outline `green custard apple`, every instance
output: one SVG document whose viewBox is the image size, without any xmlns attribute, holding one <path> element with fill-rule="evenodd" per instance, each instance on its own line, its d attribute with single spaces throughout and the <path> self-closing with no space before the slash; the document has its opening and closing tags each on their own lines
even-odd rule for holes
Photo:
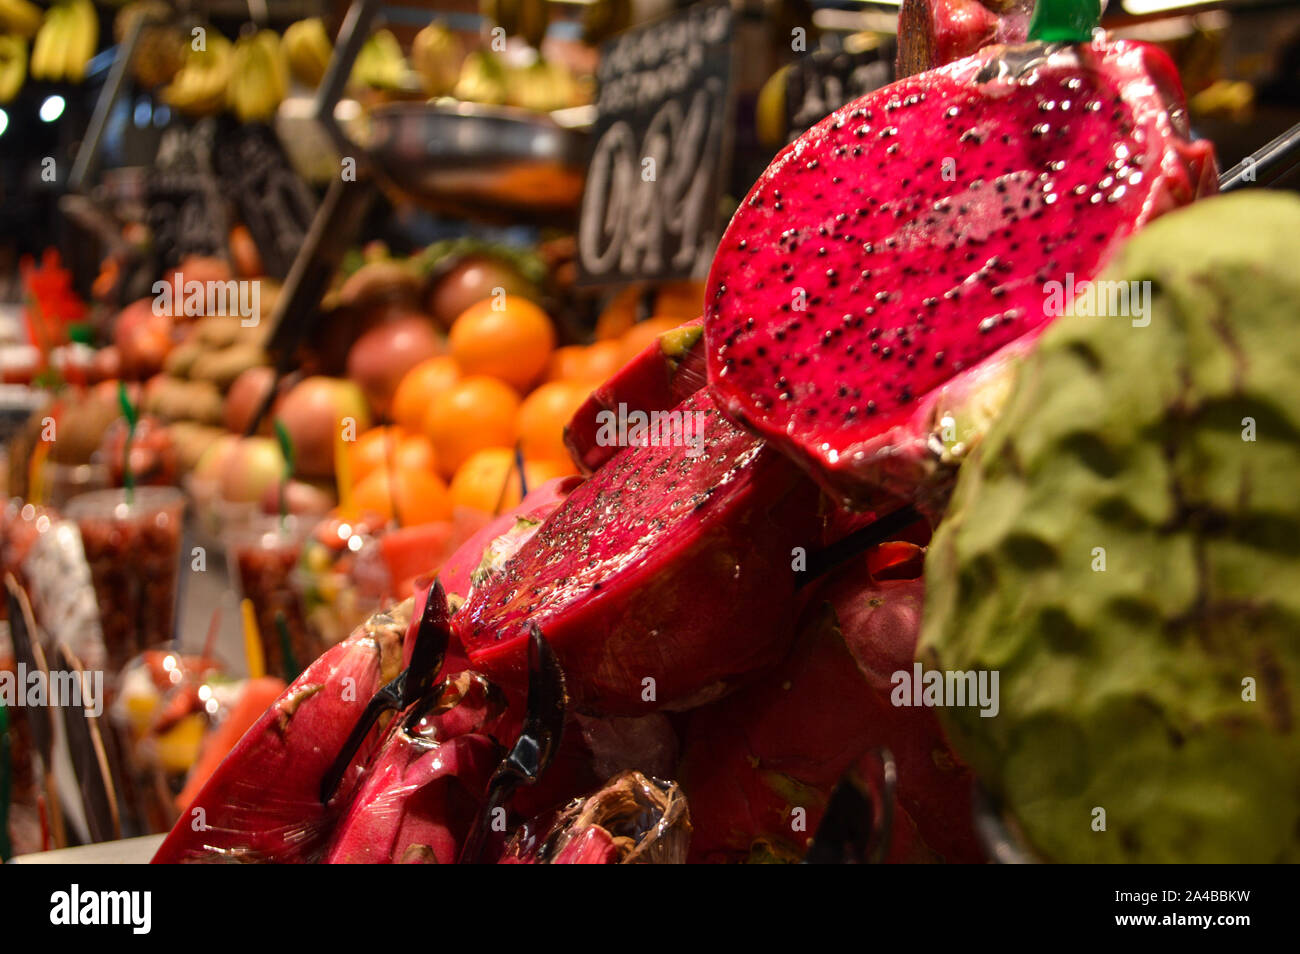
<svg viewBox="0 0 1300 954">
<path fill-rule="evenodd" d="M 952 742 L 1039 857 L 1062 862 L 1300 862 L 1300 197 L 1262 191 L 1214 198 L 1161 218 L 1145 228 L 1025 358 L 1004 412 L 962 466 L 947 515 L 935 535 L 926 563 L 927 597 L 919 660 L 941 670 L 997 670 L 1001 708 L 991 719 L 974 707 L 941 709 Z"/>
</svg>

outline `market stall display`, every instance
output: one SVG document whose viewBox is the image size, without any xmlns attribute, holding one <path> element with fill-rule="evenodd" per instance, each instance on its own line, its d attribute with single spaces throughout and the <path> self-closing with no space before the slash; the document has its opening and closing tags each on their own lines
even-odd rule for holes
<svg viewBox="0 0 1300 954">
<path fill-rule="evenodd" d="M 1300 141 L 1294 126 L 1224 174 L 1220 142 L 1197 124 L 1211 114 L 1249 123 L 1246 94 L 1181 51 L 1094 0 L 904 0 L 892 34 L 878 14 L 692 3 L 647 24 L 603 1 L 585 14 L 541 0 L 396 16 L 374 0 L 287 21 L 270 8 L 233 27 L 214 10 L 142 0 L 109 17 L 89 0 L 0 1 L 0 101 L 32 82 L 78 83 L 103 31 L 117 42 L 62 210 L 75 238 L 21 270 L 22 322 L 0 370 L 24 398 L 10 439 L 0 545 L 13 650 L 0 638 L 0 671 L 67 669 L 79 697 L 28 713 L 0 694 L 0 854 L 165 832 L 154 863 L 696 863 L 1269 862 L 1297 860 L 1292 700 L 1300 698 L 1287 475 L 1291 472 L 1297 200 L 1284 192 Z M 135 188 L 107 188 L 121 155 L 108 119 L 130 98 L 155 140 Z M 27 80 L 13 72 L 34 36 Z"/>
</svg>

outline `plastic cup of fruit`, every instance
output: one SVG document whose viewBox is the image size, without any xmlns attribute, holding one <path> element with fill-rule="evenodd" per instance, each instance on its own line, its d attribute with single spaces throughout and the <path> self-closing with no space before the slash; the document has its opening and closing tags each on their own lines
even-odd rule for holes
<svg viewBox="0 0 1300 954">
<path fill-rule="evenodd" d="M 324 647 L 307 627 L 298 594 L 292 583 L 292 577 L 301 557 L 306 528 L 292 516 L 283 519 L 274 515 L 262 515 L 237 528 L 227 528 L 226 551 L 232 577 L 237 580 L 242 598 L 249 599 L 253 604 L 263 650 L 266 672 L 290 681 L 320 654 Z M 287 658 L 278 618 L 282 618 L 288 634 L 288 649 L 292 658 Z"/>
<path fill-rule="evenodd" d="M 169 487 L 137 487 L 129 503 L 125 489 L 93 491 L 73 498 L 66 508 L 67 517 L 77 523 L 95 591 L 109 667 L 115 671 L 140 652 L 166 644 L 171 639 L 185 499 L 179 490 Z"/>
</svg>

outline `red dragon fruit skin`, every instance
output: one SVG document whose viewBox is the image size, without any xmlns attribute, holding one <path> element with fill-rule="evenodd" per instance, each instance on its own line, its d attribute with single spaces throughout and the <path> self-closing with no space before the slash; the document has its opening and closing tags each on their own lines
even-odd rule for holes
<svg viewBox="0 0 1300 954">
<path fill-rule="evenodd" d="M 898 32 L 899 40 L 896 75 L 904 77 L 935 68 L 969 55 L 990 44 L 1017 44 L 1026 41 L 1034 0 L 903 0 L 899 11 Z"/>
<path fill-rule="evenodd" d="M 235 746 L 180 818 L 153 858 L 154 863 L 249 861 L 295 863 L 319 861 L 338 813 L 358 786 L 367 759 L 374 750 L 380 733 L 376 730 L 367 744 L 363 744 L 329 805 L 321 805 L 319 793 L 323 777 L 373 694 L 398 674 L 409 602 L 365 621 L 353 634 L 315 660 L 286 690 Z M 194 830 L 201 820 L 207 827 Z"/>
<path fill-rule="evenodd" d="M 576 411 L 564 429 L 564 439 L 574 463 L 586 474 L 594 472 L 618 452 L 619 446 L 601 440 L 603 413 L 641 412 L 668 411 L 706 384 L 702 319 L 695 319 L 659 335 L 620 370 L 593 391 Z"/>
<path fill-rule="evenodd" d="M 894 707 L 890 700 L 892 672 L 912 667 L 924 590 L 919 579 L 882 579 L 871 576 L 874 564 L 882 577 L 917 565 L 902 550 L 922 551 L 908 544 L 886 544 L 890 552 L 849 563 L 823 583 L 803 618 L 799 640 L 782 666 L 719 702 L 691 713 L 680 779 L 689 799 L 695 826 L 691 855 L 693 861 L 796 860 L 803 857 L 836 783 L 851 765 L 870 775 L 871 750 L 882 745 L 893 753 L 898 770 L 894 826 L 888 861 L 981 861 L 972 827 L 970 774 L 954 759 L 932 709 Z M 799 828 L 794 827 L 794 808 L 807 812 Z"/>
<path fill-rule="evenodd" d="M 474 588 L 452 623 L 475 668 L 502 682 L 520 684 L 527 670 L 527 622 L 538 624 L 565 669 L 570 697 L 579 709 L 617 715 L 642 715 L 660 708 L 686 708 L 721 693 L 731 679 L 779 659 L 792 637 L 793 547 L 808 545 L 818 508 L 817 489 L 780 455 L 725 420 L 703 389 L 678 406 L 682 414 L 702 416 L 702 444 L 689 454 L 687 446 L 628 446 L 572 493 L 494 578 Z"/>
<path fill-rule="evenodd" d="M 1156 216 L 1216 189 L 1212 146 L 1189 141 L 1181 85 L 1172 64 L 1160 50 L 1137 42 L 1098 42 L 1078 45 L 990 46 L 969 57 L 878 90 L 833 113 L 777 156 L 743 202 L 720 243 L 709 280 L 704 324 L 710 387 L 724 412 L 798 460 L 846 506 L 869 506 L 883 468 L 907 470 L 897 458 L 924 414 L 926 396 L 1010 344 L 1038 332 L 1051 318 L 1046 283 L 1090 280 L 1129 234 Z"/>
<path fill-rule="evenodd" d="M 325 862 L 335 864 L 406 863 L 455 864 L 461 847 L 482 806 L 489 779 L 500 760 L 501 749 L 493 737 L 475 732 L 439 742 L 429 741 L 407 731 L 400 723 L 395 724 L 369 769 L 364 782 L 335 831 Z"/>
<path fill-rule="evenodd" d="M 480 568 L 485 552 L 493 541 L 512 530 L 520 519 L 539 524 L 546 519 L 581 482 L 581 477 L 567 476 L 552 479 L 531 490 L 516 507 L 496 517 L 467 540 L 444 562 L 437 574 L 445 590 L 453 601 L 463 600 L 471 588 L 473 574 Z M 423 588 L 417 588 L 416 611 L 412 627 L 417 624 L 422 612 L 424 595 Z"/>
</svg>

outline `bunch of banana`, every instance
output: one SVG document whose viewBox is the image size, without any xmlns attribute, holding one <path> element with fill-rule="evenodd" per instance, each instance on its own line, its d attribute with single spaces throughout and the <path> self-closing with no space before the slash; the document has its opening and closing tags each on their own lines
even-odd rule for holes
<svg viewBox="0 0 1300 954">
<path fill-rule="evenodd" d="M 272 30 L 260 30 L 255 34 L 242 37 L 235 43 L 231 80 L 228 90 L 228 104 L 241 122 L 269 121 L 287 93 L 289 80 L 288 65 L 282 50 L 279 36 Z"/>
<path fill-rule="evenodd" d="M 233 47 L 229 40 L 214 30 L 207 30 L 204 49 L 195 49 L 191 43 L 184 64 L 170 83 L 160 91 L 162 99 L 170 105 L 188 116 L 196 117 L 215 114 L 223 109 L 227 100 L 227 90 L 231 82 L 233 62 Z"/>
<path fill-rule="evenodd" d="M 30 72 L 33 79 L 79 82 L 84 78 L 87 65 L 94 54 L 98 42 L 99 22 L 92 0 L 62 0 L 49 9 L 42 24 L 37 32 L 30 63 Z"/>
<path fill-rule="evenodd" d="M 479 5 L 481 15 L 494 22 L 505 30 L 508 35 L 518 35 L 535 48 L 539 48 L 545 35 L 549 23 L 550 11 L 548 0 L 480 0 Z"/>
<path fill-rule="evenodd" d="M 475 50 L 467 56 L 452 94 L 459 100 L 488 104 L 501 104 L 506 102 L 508 77 L 504 66 L 498 56 L 487 50 Z"/>
<path fill-rule="evenodd" d="M 15 98 L 21 89 L 26 78 L 27 62 L 27 44 L 25 38 L 15 35 L 0 35 L 0 104 L 8 103 Z"/>
<path fill-rule="evenodd" d="M 574 76 L 564 64 L 539 58 L 528 66 L 508 69 L 506 75 L 506 104 L 538 112 L 548 112 L 573 106 L 577 98 L 577 91 Z"/>
<path fill-rule="evenodd" d="M 448 95 L 456 84 L 465 54 L 460 39 L 440 21 L 434 20 L 414 37 L 411 53 L 412 66 L 419 75 L 427 94 L 432 97 Z"/>
<path fill-rule="evenodd" d="M 169 22 L 172 16 L 170 6 L 163 0 L 133 0 L 118 11 L 114 19 L 113 30 L 115 39 L 119 44 L 125 41 L 137 19 L 146 17 L 131 63 L 132 76 L 142 88 L 152 89 L 170 81 L 185 63 L 187 40 L 175 25 Z"/>
<path fill-rule="evenodd" d="M 0 0 L 0 29 L 23 38 L 31 38 L 36 34 L 42 23 L 44 16 L 42 9 L 27 0 Z"/>
<path fill-rule="evenodd" d="M 395 34 L 386 29 L 380 29 L 368 38 L 356 57 L 350 78 L 352 83 L 382 90 L 388 90 L 400 88 L 409 69 Z"/>
<path fill-rule="evenodd" d="M 298 80 L 311 87 L 317 87 L 324 76 L 333 54 L 333 47 L 321 18 L 310 18 L 293 23 L 284 31 L 283 44 L 290 69 Z"/>
</svg>

